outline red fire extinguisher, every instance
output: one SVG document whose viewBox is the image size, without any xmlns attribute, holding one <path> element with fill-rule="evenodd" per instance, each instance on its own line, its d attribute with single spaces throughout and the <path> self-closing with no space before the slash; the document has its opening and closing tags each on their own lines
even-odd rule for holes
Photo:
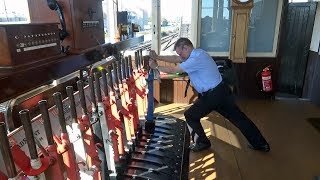
<svg viewBox="0 0 320 180">
<path fill-rule="evenodd" d="M 271 92 L 273 88 L 272 87 L 271 69 L 270 67 L 271 67 L 270 65 L 266 67 L 261 71 L 261 77 L 262 87 L 262 91 L 267 92 Z"/>
</svg>

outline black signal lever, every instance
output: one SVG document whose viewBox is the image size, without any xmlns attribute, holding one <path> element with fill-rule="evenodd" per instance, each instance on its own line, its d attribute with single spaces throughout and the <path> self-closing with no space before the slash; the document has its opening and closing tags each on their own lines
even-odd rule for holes
<svg viewBox="0 0 320 180">
<path fill-rule="evenodd" d="M 60 21 L 61 27 L 63 29 L 60 29 L 59 36 L 61 41 L 63 41 L 69 34 L 66 29 L 66 25 L 64 15 L 62 11 L 62 9 L 58 2 L 55 0 L 47 0 L 47 4 L 50 9 L 56 11 L 57 11 Z"/>
</svg>

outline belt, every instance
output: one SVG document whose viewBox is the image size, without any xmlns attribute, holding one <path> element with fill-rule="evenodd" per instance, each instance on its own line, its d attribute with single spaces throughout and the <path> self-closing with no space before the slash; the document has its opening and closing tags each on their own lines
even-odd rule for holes
<svg viewBox="0 0 320 180">
<path fill-rule="evenodd" d="M 209 94 L 215 90 L 224 83 L 222 82 L 220 82 L 217 86 L 206 91 L 198 94 L 202 95 L 200 96 L 205 96 Z"/>
</svg>

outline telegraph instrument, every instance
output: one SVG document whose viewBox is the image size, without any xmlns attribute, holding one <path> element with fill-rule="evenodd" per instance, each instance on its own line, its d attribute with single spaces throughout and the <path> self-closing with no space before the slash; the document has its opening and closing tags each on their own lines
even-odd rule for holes
<svg viewBox="0 0 320 180">
<path fill-rule="evenodd" d="M 52 23 L 45 24 L 10 24 L 0 25 L 0 70 L 9 69 L 14 69 L 20 67 L 24 67 L 28 65 L 32 65 L 38 62 L 49 61 L 53 57 L 58 56 L 61 54 L 58 24 Z"/>
</svg>

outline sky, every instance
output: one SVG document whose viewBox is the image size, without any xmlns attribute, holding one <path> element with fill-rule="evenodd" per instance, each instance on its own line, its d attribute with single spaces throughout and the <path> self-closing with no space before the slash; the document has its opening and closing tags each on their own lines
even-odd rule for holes
<svg viewBox="0 0 320 180">
<path fill-rule="evenodd" d="M 5 12 L 10 15 L 13 11 L 18 15 L 22 15 L 29 16 L 27 0 L 0 0 L 0 14 L 1 16 L 5 15 Z"/>
<path fill-rule="evenodd" d="M 162 17 L 169 18 L 176 16 L 176 17 L 181 16 L 187 17 L 191 17 L 191 0 L 161 0 L 161 9 Z"/>
<path fill-rule="evenodd" d="M 181 16 L 187 17 L 191 17 L 191 0 L 160 0 L 161 4 L 161 10 L 162 18 L 170 19 L 174 19 Z M 6 12 L 10 15 L 13 11 L 17 14 L 28 16 L 28 9 L 27 0 L 0 0 L 0 16 L 5 16 Z M 119 0 L 119 6 L 123 5 L 123 6 L 135 8 L 140 8 L 145 9 L 148 13 L 150 17 L 151 15 L 151 6 L 152 0 Z"/>
<path fill-rule="evenodd" d="M 184 17 L 190 16 L 191 18 L 191 0 L 160 0 L 161 4 L 161 14 L 162 18 L 170 19 L 174 19 L 175 17 L 186 16 Z M 151 6 L 152 0 L 119 0 L 119 7 L 124 6 L 126 7 L 139 8 L 145 9 L 148 13 L 150 17 L 151 15 L 151 11 L 152 7 Z"/>
</svg>

